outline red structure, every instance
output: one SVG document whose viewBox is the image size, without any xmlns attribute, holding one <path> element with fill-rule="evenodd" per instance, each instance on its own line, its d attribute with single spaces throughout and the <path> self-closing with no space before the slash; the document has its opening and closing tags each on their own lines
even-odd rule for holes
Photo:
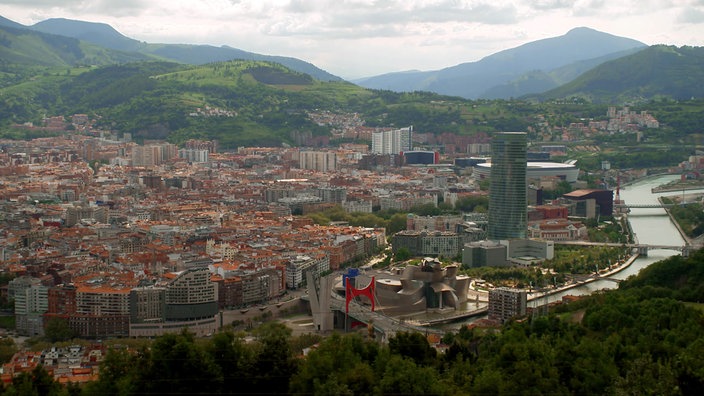
<svg viewBox="0 0 704 396">
<path fill-rule="evenodd" d="M 375 289 L 375 278 L 372 276 L 371 281 L 367 287 L 360 289 L 353 288 L 350 281 L 346 282 L 346 313 L 349 313 L 349 304 L 351 300 L 357 296 L 361 295 L 366 296 L 370 299 L 371 303 L 371 310 L 374 311 L 375 309 L 375 301 L 374 297 Z"/>
</svg>

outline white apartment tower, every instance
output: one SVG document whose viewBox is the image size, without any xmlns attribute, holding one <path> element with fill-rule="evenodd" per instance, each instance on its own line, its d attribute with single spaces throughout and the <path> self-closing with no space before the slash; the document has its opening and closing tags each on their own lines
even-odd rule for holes
<svg viewBox="0 0 704 396">
<path fill-rule="evenodd" d="M 299 153 L 299 167 L 302 169 L 308 169 L 323 172 L 333 171 L 337 169 L 337 156 L 335 152 L 329 151 L 312 151 L 306 150 Z"/>
<path fill-rule="evenodd" d="M 372 153 L 379 154 L 394 154 L 398 155 L 402 152 L 410 151 L 412 148 L 412 134 L 413 126 L 392 130 L 376 132 L 372 133 Z"/>
</svg>

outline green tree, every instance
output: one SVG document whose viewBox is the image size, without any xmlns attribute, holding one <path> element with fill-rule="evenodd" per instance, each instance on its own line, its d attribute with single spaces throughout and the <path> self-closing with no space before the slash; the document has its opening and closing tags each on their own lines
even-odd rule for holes
<svg viewBox="0 0 704 396">
<path fill-rule="evenodd" d="M 652 360 L 651 356 L 645 355 L 632 361 L 627 368 L 625 375 L 616 379 L 613 388 L 613 394 L 618 396 L 635 395 L 660 395 L 665 396 L 682 394 L 679 388 L 675 374 L 669 366 Z"/>
<path fill-rule="evenodd" d="M 72 339 L 76 337 L 76 333 L 70 328 L 67 320 L 60 318 L 52 318 L 45 324 L 45 337 L 49 342 L 53 343 L 63 341 L 67 341 Z"/>
<path fill-rule="evenodd" d="M 269 322 L 259 327 L 254 331 L 257 337 L 258 347 L 253 361 L 254 385 L 253 393 L 281 394 L 286 393 L 289 389 L 289 382 L 291 378 L 298 370 L 297 362 L 294 358 L 289 341 L 291 330 L 281 323 Z"/>
<path fill-rule="evenodd" d="M 394 213 L 390 218 L 388 222 L 387 229 L 387 234 L 392 234 L 406 229 L 407 221 L 407 214 L 403 213 Z"/>
<path fill-rule="evenodd" d="M 9 362 L 12 357 L 18 350 L 17 346 L 12 338 L 8 337 L 0 339 L 0 362 L 4 363 Z"/>
<path fill-rule="evenodd" d="M 435 363 L 436 355 L 436 350 L 432 347 L 430 345 L 427 339 L 422 333 L 416 332 L 399 332 L 389 339 L 389 347 L 392 353 L 412 359 L 416 364 L 421 366 L 426 365 L 431 365 Z"/>
<path fill-rule="evenodd" d="M 125 395 L 133 393 L 135 391 L 134 387 L 137 376 L 137 370 L 139 357 L 123 348 L 110 348 L 100 365 L 100 375 L 97 381 L 87 384 L 84 389 L 84 394 L 88 396 L 93 395 L 97 396 L 110 395 Z"/>
<path fill-rule="evenodd" d="M 364 339 L 358 334 L 341 335 L 336 333 L 321 342 L 318 348 L 310 352 L 306 358 L 301 363 L 300 370 L 292 377 L 290 391 L 294 394 L 317 394 L 329 389 L 339 389 L 344 392 L 348 389 L 355 394 L 371 394 L 377 382 L 377 374 L 370 365 L 378 357 L 379 347 L 375 342 Z"/>
<path fill-rule="evenodd" d="M 402 247 L 398 249 L 394 255 L 394 260 L 397 262 L 402 262 L 407 260 L 411 258 L 413 256 L 412 255 L 408 248 L 404 247 Z"/>
<path fill-rule="evenodd" d="M 459 199 L 457 201 L 455 204 L 455 208 L 463 212 L 474 212 L 478 208 L 482 208 L 486 209 L 488 206 L 488 200 L 487 196 L 483 195 L 477 195 L 475 196 L 466 196 Z"/>
<path fill-rule="evenodd" d="M 202 348 L 196 344 L 192 334 L 185 331 L 179 334 L 166 334 L 156 339 L 149 350 L 144 352 L 142 359 L 146 359 L 142 367 L 139 367 L 136 389 L 146 394 L 209 394 L 218 393 L 222 390 L 223 378 L 220 369 L 215 363 L 210 355 L 206 354 Z"/>
<path fill-rule="evenodd" d="M 228 394 L 238 393 L 243 389 L 254 389 L 254 353 L 253 349 L 246 345 L 242 339 L 231 332 L 221 332 L 214 335 L 210 343 L 206 344 L 206 351 L 212 358 L 223 374 L 223 393 Z"/>
<path fill-rule="evenodd" d="M 386 363 L 382 378 L 379 380 L 378 390 L 380 394 L 424 395 L 437 395 L 450 394 L 448 389 L 439 381 L 438 372 L 431 367 L 418 366 L 410 359 L 405 359 L 398 355 L 392 355 Z"/>
<path fill-rule="evenodd" d="M 42 365 L 38 365 L 30 372 L 22 373 L 12 379 L 12 383 L 5 391 L 4 395 L 31 396 L 55 396 L 62 395 L 63 390 L 60 384 L 53 379 Z"/>
</svg>

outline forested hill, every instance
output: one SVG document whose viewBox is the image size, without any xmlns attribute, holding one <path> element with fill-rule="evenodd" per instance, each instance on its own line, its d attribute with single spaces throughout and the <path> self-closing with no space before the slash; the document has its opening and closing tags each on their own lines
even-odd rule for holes
<svg viewBox="0 0 704 396">
<path fill-rule="evenodd" d="M 230 61 L 200 66 L 188 66 L 172 64 L 135 64 L 105 68 L 80 75 L 64 87 L 60 93 L 64 101 L 75 104 L 77 109 L 91 110 L 104 115 L 119 131 L 130 132 L 138 139 L 168 139 L 176 143 L 192 137 L 205 137 L 218 140 L 225 149 L 244 145 L 276 146 L 291 139 L 291 133 L 303 131 L 326 136 L 328 130 L 312 123 L 304 110 L 332 106 L 339 98 L 341 106 L 357 92 L 364 93 L 350 84 L 317 81 L 306 74 L 295 72 L 279 64 L 255 61 Z M 326 90 L 350 92 L 341 98 L 326 94 Z M 200 109 L 214 109 L 209 113 L 198 113 Z"/>
<path fill-rule="evenodd" d="M 9 138 L 27 138 L 27 130 L 12 128 L 12 124 L 32 123 L 42 125 L 42 116 L 86 113 L 100 119 L 99 127 L 119 134 L 130 133 L 138 142 L 144 139 L 165 139 L 178 144 L 190 138 L 218 139 L 221 148 L 229 149 L 244 145 L 277 146 L 286 143 L 296 145 L 295 136 L 329 137 L 331 125 L 322 126 L 312 121 L 309 112 L 363 113 L 367 126 L 411 125 L 421 133 L 444 132 L 467 133 L 471 126 L 461 109 L 469 106 L 464 100 L 427 93 L 396 93 L 370 90 L 345 82 L 323 82 L 275 63 L 259 61 L 230 61 L 197 66 L 163 62 L 146 62 L 96 67 L 50 69 L 29 74 L 15 84 L 11 79 L 20 78 L 19 74 L 7 73 L 6 87 L 0 86 L 0 130 Z M 522 127 L 507 123 L 504 112 L 495 112 L 480 125 L 482 131 Z"/>
<path fill-rule="evenodd" d="M 18 73 L 20 77 L 28 69 L 36 69 L 40 67 L 70 67 L 92 65 L 105 65 L 157 59 L 152 55 L 113 50 L 109 49 L 68 37 L 43 33 L 20 27 L 9 26 L 8 22 L 6 26 L 0 24 L 0 84 L 9 78 L 8 74 Z"/>
<path fill-rule="evenodd" d="M 4 39 L 0 45 L 0 49 L 10 48 L 13 53 L 26 55 L 31 53 L 37 64 L 57 64 L 55 57 L 65 50 L 71 50 L 77 46 L 94 48 L 79 59 L 67 59 L 69 65 L 99 65 L 121 63 L 125 61 L 119 54 L 124 58 L 161 60 L 196 65 L 233 60 L 269 61 L 282 64 L 295 71 L 308 74 L 321 81 L 342 81 L 339 77 L 333 75 L 308 62 L 291 57 L 258 54 L 226 46 L 179 44 L 155 44 L 143 42 L 124 36 L 107 24 L 59 18 L 48 19 L 31 26 L 24 26 L 0 16 L 0 38 Z M 11 28 L 10 35 L 1 31 L 6 27 Z M 44 43 L 26 39 L 33 36 Z M 65 44 L 66 40 L 73 40 L 69 48 Z"/>
<path fill-rule="evenodd" d="M 305 395 L 315 394 L 492 395 L 704 395 L 704 317 L 703 312 L 704 252 L 698 251 L 688 258 L 674 257 L 652 265 L 639 276 L 623 283 L 618 290 L 601 292 L 560 307 L 550 314 L 507 324 L 501 329 L 463 329 L 442 338 L 447 348 L 444 353 L 437 352 L 422 333 L 399 333 L 384 344 L 366 337 L 367 332 L 351 334 L 334 334 L 324 339 L 317 335 L 292 336 L 284 325 L 273 323 L 264 324 L 251 332 L 255 342 L 245 342 L 244 334 L 225 331 L 205 340 L 197 340 L 189 333 L 161 336 L 134 354 L 122 348 L 110 350 L 100 369 L 100 379 L 81 388 L 71 387 L 72 394 L 93 395 L 118 394 L 127 395 L 188 394 L 282 394 Z M 20 374 L 5 391 L 11 393 L 59 395 L 62 389 L 40 367 L 35 372 Z M 302 349 L 317 343 L 305 357 Z"/>
<path fill-rule="evenodd" d="M 571 82 L 537 96 L 540 100 L 571 97 L 581 97 L 597 103 L 618 103 L 663 97 L 681 100 L 704 97 L 704 66 L 704 47 L 680 47 L 656 45 L 631 55 L 604 63 L 586 72 Z"/>
</svg>

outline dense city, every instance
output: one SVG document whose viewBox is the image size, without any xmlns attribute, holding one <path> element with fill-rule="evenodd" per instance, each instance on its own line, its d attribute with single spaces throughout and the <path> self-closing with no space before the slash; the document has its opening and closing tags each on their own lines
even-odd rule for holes
<svg viewBox="0 0 704 396">
<path fill-rule="evenodd" d="M 504 18 L 520 8 L 461 2 L 404 4 L 293 2 L 223 2 L 194 6 L 177 30 L 191 39 L 236 25 L 222 45 L 153 43 L 125 36 L 110 24 L 60 18 L 38 20 L 67 6 L 25 1 L 6 5 L 0 23 L 0 395 L 78 396 L 212 394 L 375 395 L 704 395 L 704 168 L 702 47 L 646 43 L 574 25 L 563 36 L 544 38 L 444 69 L 420 71 L 405 56 L 441 62 L 423 51 L 442 43 L 446 56 L 477 50 L 500 36 L 493 21 L 490 33 L 449 27 L 447 18 Z M 88 1 L 72 7 L 83 16 L 85 7 L 115 11 L 97 16 L 133 34 L 140 29 L 163 31 L 166 22 L 151 24 L 145 14 L 127 25 L 128 14 L 153 7 L 171 19 L 170 7 L 158 2 L 101 4 Z M 318 67 L 339 62 L 356 73 L 390 62 L 409 70 L 361 78 L 340 77 Z M 263 34 L 281 40 L 290 27 L 296 31 L 287 49 L 266 45 L 267 56 L 229 46 L 242 35 L 256 49 Z M 530 19 L 559 7 L 582 15 L 581 5 L 519 5 Z M 395 30 L 404 41 L 387 41 L 379 58 L 365 53 Z M 217 12 L 219 20 L 194 28 L 201 12 Z M 693 26 L 694 5 L 678 21 L 678 31 Z M 543 36 L 565 18 L 555 18 L 548 25 L 525 30 Z M 660 21 L 658 12 L 658 37 L 676 33 Z M 522 33 L 500 28 L 515 41 Z M 406 40 L 423 35 L 423 45 Z"/>
<path fill-rule="evenodd" d="M 354 135 L 359 142 L 342 144 L 336 149 L 242 147 L 233 152 L 220 152 L 215 141 L 188 140 L 182 147 L 161 141 L 138 143 L 92 128 L 92 122 L 86 115 L 73 115 L 68 123 L 61 117 L 47 118 L 45 128 L 78 130 L 55 138 L 2 142 L 2 270 L 9 282 L 2 290 L 14 316 L 16 337 L 41 337 L 67 331 L 71 336 L 95 341 L 118 338 L 150 338 L 185 330 L 199 337 L 209 337 L 228 326 L 296 314 L 312 313 L 300 297 L 310 289 L 308 282 L 361 267 L 373 257 L 427 257 L 417 267 L 412 264 L 386 279 L 377 279 L 376 294 L 362 305 L 378 303 L 406 332 L 423 321 L 416 314 L 434 312 L 436 324 L 489 312 L 489 326 L 526 314 L 526 300 L 533 290 L 487 286 L 483 280 L 460 275 L 458 269 L 489 266 L 527 268 L 554 258 L 555 242 L 589 241 L 585 220 L 614 215 L 619 200 L 611 189 L 576 189 L 553 200 L 543 200 L 543 190 L 554 190 L 561 182 L 579 186 L 579 169 L 572 163 L 551 162 L 551 154 L 564 155 L 564 146 L 547 144 L 529 152 L 525 133 L 508 133 L 465 140 L 463 152 L 441 155 L 439 151 L 413 149 L 427 143 L 426 136 L 415 136 L 412 128 L 368 128 L 336 117 L 315 115 L 316 122 L 343 125 L 338 134 Z M 65 382 L 94 381 L 105 349 L 104 345 L 19 353 L 4 370 L 5 379 L 41 364 L 52 369 L 56 379 Z M 366 226 L 351 226 L 348 221 L 314 222 L 315 214 L 336 208 L 355 214 L 394 213 L 397 225 L 372 223 L 382 218 L 370 217 Z M 314 313 L 307 330 L 323 335 L 349 324 L 325 310 Z M 453 207 L 466 198 L 484 201 L 484 208 L 441 215 L 412 214 L 417 208 Z M 618 132 L 623 113 L 609 109 L 611 121 L 588 126 L 598 133 Z M 657 121 L 646 115 L 631 114 L 636 129 L 657 127 Z M 480 183 L 493 177 L 503 183 L 494 183 L 491 203 Z M 328 286 L 312 299 L 328 304 L 335 287 Z M 381 339 L 395 334 L 377 318 Z M 439 258 L 454 264 L 442 269 Z M 522 167 L 513 168 L 514 157 L 522 161 Z M 630 254 L 627 249 L 620 258 L 624 263 Z"/>
</svg>

